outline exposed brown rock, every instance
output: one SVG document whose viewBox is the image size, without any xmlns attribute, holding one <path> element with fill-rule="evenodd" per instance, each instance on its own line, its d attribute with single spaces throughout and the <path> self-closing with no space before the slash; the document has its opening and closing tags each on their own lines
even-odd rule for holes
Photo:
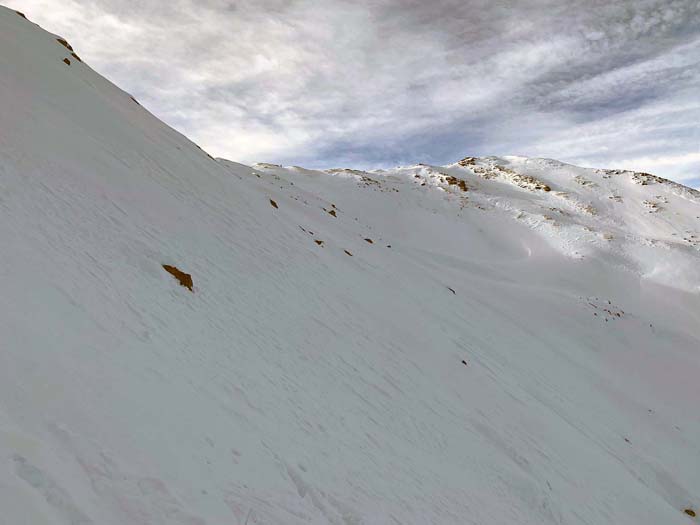
<svg viewBox="0 0 700 525">
<path fill-rule="evenodd" d="M 368 238 L 363 239 L 370 244 L 373 244 L 373 240 L 369 238 Z"/>
<path fill-rule="evenodd" d="M 64 58 L 63 61 L 65 64 L 70 65 L 71 63 L 69 59 L 68 58 Z"/>
<path fill-rule="evenodd" d="M 273 207 L 277 209 L 278 207 L 277 203 L 274 200 L 270 199 L 270 203 Z"/>
<path fill-rule="evenodd" d="M 323 240 L 314 240 L 315 243 L 320 246 L 323 246 L 324 242 Z"/>
<path fill-rule="evenodd" d="M 463 167 L 475 165 L 477 159 L 474 157 L 466 157 L 464 158 L 457 163 Z"/>
<path fill-rule="evenodd" d="M 65 39 L 61 38 L 57 38 L 56 40 L 62 45 L 71 51 L 75 51 L 74 50 L 72 47 Z"/>
<path fill-rule="evenodd" d="M 82 62 L 81 58 L 74 52 L 73 53 L 72 51 L 71 56 L 73 56 L 77 61 Z"/>
<path fill-rule="evenodd" d="M 685 509 L 684 508 L 684 513 L 688 515 L 689 516 L 694 517 L 696 516 L 696 512 L 693 510 L 689 508 Z"/>
<path fill-rule="evenodd" d="M 352 257 L 353 255 L 352 253 L 347 250 L 344 250 L 344 251 L 347 255 Z"/>
<path fill-rule="evenodd" d="M 27 19 L 27 18 L 24 13 L 23 13 L 19 11 L 15 11 L 18 15 L 25 19 Z"/>
<path fill-rule="evenodd" d="M 447 176 L 445 181 L 450 185 L 458 186 L 462 191 L 467 192 L 468 188 L 465 181 L 457 178 L 453 176 Z"/>
<path fill-rule="evenodd" d="M 335 210 L 331 210 L 327 212 L 334 217 L 337 217 L 336 211 Z"/>
<path fill-rule="evenodd" d="M 193 291 L 193 281 L 191 275 L 181 271 L 176 267 L 166 264 L 161 265 L 166 271 L 172 275 L 179 281 L 180 285 L 187 288 L 191 291 Z"/>
</svg>

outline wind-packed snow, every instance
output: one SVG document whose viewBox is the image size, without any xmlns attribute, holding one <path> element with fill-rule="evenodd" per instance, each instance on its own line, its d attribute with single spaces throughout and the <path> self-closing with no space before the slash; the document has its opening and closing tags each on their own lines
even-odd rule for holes
<svg viewBox="0 0 700 525">
<path fill-rule="evenodd" d="M 551 160 L 514 157 L 467 158 L 445 167 L 421 165 L 384 171 L 311 170 L 262 164 L 250 167 L 212 158 L 80 61 L 52 35 L 6 8 L 0 8 L 0 521 L 7 525 L 436 524 L 693 524 L 700 509 L 700 197 L 698 192 L 646 174 L 578 168 Z M 193 291 L 179 284 L 163 264 L 192 275 Z"/>
</svg>

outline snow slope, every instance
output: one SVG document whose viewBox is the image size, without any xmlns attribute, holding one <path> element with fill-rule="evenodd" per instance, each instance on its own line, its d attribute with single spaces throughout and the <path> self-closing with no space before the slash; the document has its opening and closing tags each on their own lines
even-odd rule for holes
<svg viewBox="0 0 700 525">
<path fill-rule="evenodd" d="M 0 477 L 0 523 L 9 525 L 226 524 L 698 524 L 685 510 L 700 512 L 700 196 L 693 190 L 639 173 L 583 169 L 549 160 L 508 157 L 468 158 L 446 167 L 420 165 L 385 171 L 311 170 L 262 164 L 250 167 L 212 158 L 81 62 L 53 36 L 8 9 L 0 8 Z M 193 275 L 192 293 L 162 268 L 167 263 Z"/>
</svg>

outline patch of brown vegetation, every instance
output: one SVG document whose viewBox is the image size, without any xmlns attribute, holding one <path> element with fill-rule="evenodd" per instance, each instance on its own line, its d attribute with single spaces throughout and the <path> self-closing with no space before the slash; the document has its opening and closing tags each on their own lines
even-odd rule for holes
<svg viewBox="0 0 700 525">
<path fill-rule="evenodd" d="M 446 176 L 445 180 L 447 184 L 459 187 L 462 191 L 467 192 L 468 188 L 465 181 L 461 179 L 459 179 L 453 176 Z"/>
<path fill-rule="evenodd" d="M 368 186 L 372 185 L 381 186 L 380 182 L 365 175 L 361 175 L 361 181 L 367 186 Z"/>
<path fill-rule="evenodd" d="M 586 179 L 580 175 L 576 175 L 578 176 L 574 177 L 574 181 L 582 186 L 587 187 L 597 187 L 597 184 L 594 182 Z"/>
<path fill-rule="evenodd" d="M 494 170 L 480 166 L 475 166 L 471 168 L 474 173 L 487 180 L 493 179 L 497 177 L 497 173 Z"/>
<path fill-rule="evenodd" d="M 193 281 L 191 275 L 181 271 L 176 267 L 166 264 L 161 265 L 166 271 L 172 275 L 179 281 L 180 285 L 187 288 L 192 292 L 193 290 Z"/>
<path fill-rule="evenodd" d="M 532 176 L 519 173 L 511 169 L 504 166 L 496 164 L 488 167 L 476 166 L 471 168 L 473 172 L 483 178 L 488 180 L 500 178 L 512 183 L 519 187 L 529 190 L 541 190 L 545 192 L 551 192 L 551 187 Z"/>
<path fill-rule="evenodd" d="M 655 213 L 661 210 L 661 206 L 657 203 L 650 200 L 644 200 L 642 203 L 643 207 L 644 206 L 648 209 L 649 213 Z"/>
<path fill-rule="evenodd" d="M 70 44 L 64 39 L 59 37 L 59 38 L 56 39 L 59 43 L 71 51 L 75 51 L 74 50 Z"/>
<path fill-rule="evenodd" d="M 634 172 L 617 169 L 609 169 L 607 170 L 597 170 L 596 172 L 602 174 L 603 178 L 611 178 L 611 176 L 628 175 L 631 177 L 632 182 L 643 186 L 647 186 L 653 184 L 662 184 L 675 189 L 681 192 L 696 198 L 700 198 L 700 191 L 652 174 L 643 172 Z"/>
<path fill-rule="evenodd" d="M 645 186 L 651 183 L 658 183 L 662 184 L 666 182 L 672 182 L 662 178 L 651 174 L 643 172 L 633 172 L 631 176 L 633 181 L 638 184 Z"/>
<path fill-rule="evenodd" d="M 370 244 L 373 244 L 373 240 L 369 238 L 368 238 L 363 239 Z"/>
<path fill-rule="evenodd" d="M 521 174 L 504 166 L 496 165 L 494 168 L 502 173 L 507 175 L 516 185 L 522 188 L 527 189 L 542 190 L 546 192 L 550 192 L 551 188 L 541 181 L 529 175 Z"/>
<path fill-rule="evenodd" d="M 270 199 L 270 203 L 274 208 L 278 209 L 278 205 L 277 204 L 274 200 Z"/>
<path fill-rule="evenodd" d="M 464 167 L 469 166 L 475 165 L 477 159 L 474 157 L 465 157 L 458 162 L 459 165 Z"/>
<path fill-rule="evenodd" d="M 692 517 L 696 517 L 696 512 L 693 510 L 689 508 L 685 509 L 684 508 L 684 513 Z"/>
<path fill-rule="evenodd" d="M 63 61 L 65 64 L 70 65 L 71 63 L 69 59 L 68 58 L 64 58 Z"/>
<path fill-rule="evenodd" d="M 360 170 L 345 168 L 334 168 L 325 170 L 328 173 L 347 173 L 361 176 L 366 172 L 364 172 Z"/>
</svg>

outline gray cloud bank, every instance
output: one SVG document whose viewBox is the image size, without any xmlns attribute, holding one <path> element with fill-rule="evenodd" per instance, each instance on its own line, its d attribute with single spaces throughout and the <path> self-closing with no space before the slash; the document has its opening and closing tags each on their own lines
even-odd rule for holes
<svg viewBox="0 0 700 525">
<path fill-rule="evenodd" d="M 148 0 L 4 0 L 49 30 L 64 35 L 91 65 L 140 99 L 149 109 L 214 154 L 243 162 L 266 161 L 321 167 L 344 165 L 377 167 L 415 162 L 448 163 L 466 155 L 511 154 L 550 157 L 586 166 L 635 168 L 700 186 L 700 3 L 696 0 L 553 1 L 549 0 L 506 1 L 322 0 L 312 1 Z"/>
</svg>

